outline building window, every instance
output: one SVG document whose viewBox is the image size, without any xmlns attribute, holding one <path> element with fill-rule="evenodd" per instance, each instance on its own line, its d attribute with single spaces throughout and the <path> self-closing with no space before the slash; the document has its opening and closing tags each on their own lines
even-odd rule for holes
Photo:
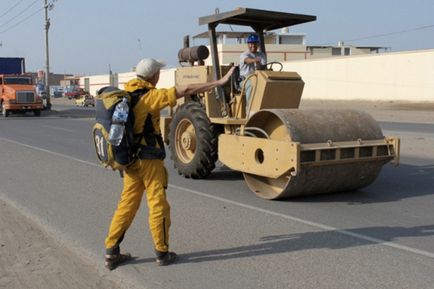
<svg viewBox="0 0 434 289">
<path fill-rule="evenodd" d="M 342 54 L 341 48 L 340 47 L 338 48 L 332 48 L 332 56 L 341 56 Z"/>
<path fill-rule="evenodd" d="M 335 47 L 337 48 L 332 48 L 332 56 L 340 56 L 344 55 L 347 56 L 351 55 L 351 48 L 347 47 L 343 48 L 344 47 Z"/>
</svg>

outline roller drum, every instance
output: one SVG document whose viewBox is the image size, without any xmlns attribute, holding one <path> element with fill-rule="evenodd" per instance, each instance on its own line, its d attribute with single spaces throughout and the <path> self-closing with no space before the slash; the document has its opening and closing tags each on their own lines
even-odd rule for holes
<svg viewBox="0 0 434 289">
<path fill-rule="evenodd" d="M 350 141 L 383 139 L 384 137 L 380 128 L 377 123 L 370 115 L 360 111 L 350 110 L 302 110 L 278 109 L 260 111 L 251 117 L 246 126 L 247 132 L 256 130 L 248 128 L 258 128 L 264 133 L 256 133 L 257 137 L 267 138 L 275 140 L 283 140 L 305 144 Z M 335 192 L 356 190 L 370 184 L 375 180 L 386 160 L 373 160 L 360 162 L 322 165 L 318 166 L 301 166 L 300 170 L 296 176 L 291 176 L 289 172 L 280 177 L 275 179 L 244 173 L 245 179 L 250 189 L 262 198 L 271 199 Z"/>
</svg>

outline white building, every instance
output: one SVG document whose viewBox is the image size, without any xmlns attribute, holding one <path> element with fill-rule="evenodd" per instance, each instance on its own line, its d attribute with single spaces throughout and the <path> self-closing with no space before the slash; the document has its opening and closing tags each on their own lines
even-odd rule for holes
<svg viewBox="0 0 434 289">
<path fill-rule="evenodd" d="M 363 47 L 347 45 L 340 41 L 337 45 L 319 46 L 313 46 L 307 45 L 307 38 L 306 34 L 300 33 L 296 34 L 292 33 L 288 33 L 288 28 L 284 28 L 279 32 L 269 32 L 264 34 L 264 40 L 267 51 L 267 58 L 268 62 L 277 61 L 282 62 L 298 60 L 303 60 L 342 56 L 358 55 L 385 52 L 391 50 L 386 47 Z M 241 53 L 247 50 L 246 38 L 253 32 L 241 32 L 225 31 L 216 33 L 218 50 L 221 64 L 227 64 L 232 63 L 239 64 L 239 57 Z M 192 37 L 195 42 L 202 42 L 209 37 L 207 32 L 199 34 Z M 210 56 L 205 62 L 208 65 L 212 65 Z"/>
<path fill-rule="evenodd" d="M 379 53 L 388 50 L 382 47 L 358 47 L 348 46 L 341 43 L 335 46 L 306 46 L 306 34 L 281 34 L 268 34 L 265 38 L 268 60 L 282 62 L 284 71 L 294 71 L 300 74 L 305 82 L 303 98 L 310 99 L 350 99 L 425 102 L 434 102 L 434 49 L 414 51 Z M 218 34 L 218 47 L 221 64 L 239 63 L 239 55 L 247 49 L 245 40 L 250 32 L 227 32 Z M 105 86 L 112 85 L 122 88 L 127 81 L 135 76 L 134 72 L 127 72 L 118 74 L 89 76 L 80 78 L 80 86 L 94 95 L 98 89 Z M 174 85 L 175 69 L 162 70 L 158 87 L 169 87 Z M 197 35 L 194 39 L 200 40 L 208 34 Z M 210 56 L 206 61 L 205 65 L 211 65 Z"/>
</svg>

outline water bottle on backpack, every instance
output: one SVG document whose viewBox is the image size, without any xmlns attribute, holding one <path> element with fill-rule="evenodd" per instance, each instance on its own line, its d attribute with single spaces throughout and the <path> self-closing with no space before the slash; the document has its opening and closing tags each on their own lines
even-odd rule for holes
<svg viewBox="0 0 434 289">
<path fill-rule="evenodd" d="M 125 124 L 127 120 L 129 111 L 128 101 L 126 97 L 124 97 L 121 102 L 119 102 L 116 106 L 112 116 L 112 122 L 109 133 L 109 142 L 115 146 L 119 146 L 122 140 L 124 133 L 125 128 Z"/>
</svg>

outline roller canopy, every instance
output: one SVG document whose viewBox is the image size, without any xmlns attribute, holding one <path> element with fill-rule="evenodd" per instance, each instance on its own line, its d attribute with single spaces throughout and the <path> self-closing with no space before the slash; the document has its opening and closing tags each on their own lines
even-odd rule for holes
<svg viewBox="0 0 434 289">
<path fill-rule="evenodd" d="M 300 24 L 317 20 L 316 16 L 278 12 L 245 8 L 238 8 L 235 10 L 199 18 L 199 25 L 210 24 L 227 24 L 247 26 L 253 27 L 256 30 L 260 30 L 267 31 Z"/>
</svg>

